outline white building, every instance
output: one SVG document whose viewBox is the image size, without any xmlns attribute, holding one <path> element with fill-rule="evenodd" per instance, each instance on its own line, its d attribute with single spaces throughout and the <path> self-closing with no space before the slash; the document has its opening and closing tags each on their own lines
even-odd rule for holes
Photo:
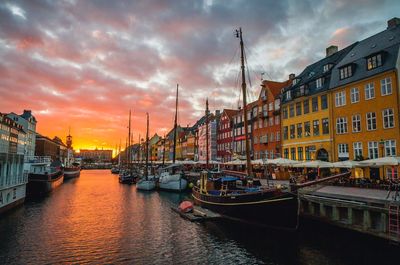
<svg viewBox="0 0 400 265">
<path fill-rule="evenodd" d="M 21 125 L 17 123 L 12 119 L 3 114 L 0 113 L 0 213 L 5 211 L 15 206 L 24 202 L 26 191 L 27 176 L 23 170 L 24 163 L 25 143 L 26 134 Z"/>
<path fill-rule="evenodd" d="M 24 110 L 23 114 L 19 115 L 16 114 L 12 112 L 6 115 L 20 125 L 22 125 L 23 130 L 26 132 L 26 139 L 25 154 L 24 152 L 25 157 L 33 157 L 35 154 L 36 131 L 36 124 L 37 122 L 34 116 L 32 115 L 31 110 Z"/>
</svg>

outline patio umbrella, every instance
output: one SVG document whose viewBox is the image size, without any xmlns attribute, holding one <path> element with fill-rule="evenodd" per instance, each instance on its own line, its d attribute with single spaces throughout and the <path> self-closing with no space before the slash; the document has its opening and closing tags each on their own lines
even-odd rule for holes
<svg viewBox="0 0 400 265">
<path fill-rule="evenodd" d="M 362 166 L 359 161 L 348 160 L 344 161 L 334 162 L 333 165 L 334 168 L 355 168 L 362 167 Z"/>
<path fill-rule="evenodd" d="M 246 163 L 247 162 L 243 160 L 239 160 L 237 159 L 235 160 L 234 160 L 224 163 L 226 165 L 245 165 Z"/>
<path fill-rule="evenodd" d="M 317 160 L 313 160 L 315 161 L 308 161 L 300 163 L 297 164 L 292 167 L 316 168 L 334 168 L 333 163 Z"/>
<path fill-rule="evenodd" d="M 297 161 L 284 158 L 278 158 L 274 159 L 268 160 L 267 159 L 266 164 L 270 164 L 280 166 L 293 166 L 297 164 L 299 164 L 299 162 Z"/>
<path fill-rule="evenodd" d="M 251 160 L 251 164 L 256 165 L 263 165 L 264 163 L 265 162 L 261 159 L 256 159 L 258 160 Z"/>
<path fill-rule="evenodd" d="M 362 165 L 371 167 L 390 166 L 398 166 L 400 163 L 400 157 L 380 157 L 382 158 L 371 159 L 358 162 L 361 164 L 359 165 Z"/>
</svg>

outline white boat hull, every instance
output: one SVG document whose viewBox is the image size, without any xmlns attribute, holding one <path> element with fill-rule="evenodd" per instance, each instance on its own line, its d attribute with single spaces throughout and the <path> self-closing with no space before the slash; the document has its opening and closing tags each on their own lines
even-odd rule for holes
<svg viewBox="0 0 400 265">
<path fill-rule="evenodd" d="M 176 191 L 181 191 L 186 190 L 188 183 L 186 179 L 182 178 L 183 177 L 179 174 L 174 174 L 176 175 L 162 175 L 160 178 L 159 183 L 159 187 L 161 190 Z"/>
<path fill-rule="evenodd" d="M 155 180 L 141 180 L 137 182 L 136 186 L 138 190 L 143 190 L 147 191 L 154 190 L 156 186 Z"/>
</svg>

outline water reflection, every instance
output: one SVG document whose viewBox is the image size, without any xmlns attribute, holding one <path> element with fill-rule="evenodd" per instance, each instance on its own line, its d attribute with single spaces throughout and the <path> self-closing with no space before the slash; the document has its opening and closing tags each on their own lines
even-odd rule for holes
<svg viewBox="0 0 400 265">
<path fill-rule="evenodd" d="M 373 264 L 377 261 L 382 264 L 390 259 L 395 251 L 382 242 L 310 223 L 303 225 L 299 232 L 289 233 L 273 231 L 240 225 L 226 221 L 211 222 L 203 224 L 191 223 L 179 217 L 170 209 L 189 195 L 164 192 L 137 192 L 134 185 L 122 185 L 118 183 L 118 178 L 107 171 L 83 171 L 80 178 L 66 182 L 61 187 L 46 198 L 28 202 L 23 206 L 0 218 L 0 260 L 6 264 L 52 264 L 57 263 L 128 264 L 264 264 Z"/>
</svg>

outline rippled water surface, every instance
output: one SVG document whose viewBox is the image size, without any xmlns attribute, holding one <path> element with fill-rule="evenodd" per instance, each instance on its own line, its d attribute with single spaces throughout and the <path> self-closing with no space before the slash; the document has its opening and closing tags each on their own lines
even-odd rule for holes
<svg viewBox="0 0 400 265">
<path fill-rule="evenodd" d="M 268 231 L 223 221 L 202 224 L 192 223 L 181 218 L 169 208 L 175 206 L 188 195 L 160 192 L 145 193 L 137 191 L 135 185 L 119 185 L 117 176 L 109 174 L 109 170 L 81 171 L 81 177 L 65 183 L 46 198 L 27 202 L 23 206 L 0 217 L 0 264 L 63 264 L 67 263 L 88 264 L 385 264 L 398 264 L 389 261 L 394 257 L 397 250 L 385 242 L 331 228 L 310 223 L 303 224 L 300 230 L 295 233 Z"/>
</svg>

